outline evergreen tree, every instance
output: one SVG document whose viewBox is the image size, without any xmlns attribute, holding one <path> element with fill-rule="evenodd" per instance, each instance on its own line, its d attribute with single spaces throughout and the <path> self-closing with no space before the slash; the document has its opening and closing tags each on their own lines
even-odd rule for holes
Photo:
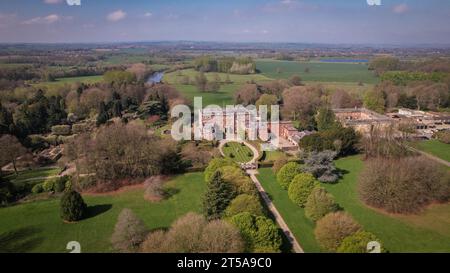
<svg viewBox="0 0 450 273">
<path fill-rule="evenodd" d="M 334 113 L 331 109 L 327 107 L 324 107 L 320 109 L 315 117 L 315 119 L 317 126 L 317 130 L 322 131 L 337 128 L 339 124 L 336 120 L 335 114 Z"/>
<path fill-rule="evenodd" d="M 220 171 L 216 171 L 209 182 L 203 201 L 203 208 L 205 216 L 208 220 L 219 219 L 231 201 L 236 195 L 234 191 L 232 190 L 231 185 L 223 180 L 222 174 Z"/>
<path fill-rule="evenodd" d="M 7 110 L 0 102 L 0 134 L 6 134 L 10 133 L 10 129 L 13 124 L 13 118 L 12 113 Z"/>
<path fill-rule="evenodd" d="M 60 204 L 61 208 L 61 218 L 66 221 L 73 222 L 77 221 L 82 219 L 85 214 L 87 207 L 82 197 L 78 192 L 74 191 L 68 191 L 63 194 Z"/>
<path fill-rule="evenodd" d="M 97 118 L 97 126 L 98 126 L 105 123 L 109 120 L 109 116 L 108 112 L 106 108 L 107 108 L 104 102 L 101 102 L 99 106 L 99 111 Z"/>
</svg>

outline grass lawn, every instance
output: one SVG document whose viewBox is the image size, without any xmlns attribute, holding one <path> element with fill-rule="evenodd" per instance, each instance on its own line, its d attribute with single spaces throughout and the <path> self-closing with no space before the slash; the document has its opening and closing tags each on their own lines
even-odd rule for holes
<svg viewBox="0 0 450 273">
<path fill-rule="evenodd" d="M 118 215 L 123 208 L 129 208 L 147 224 L 148 228 L 153 229 L 169 227 L 174 220 L 188 212 L 200 212 L 201 206 L 201 197 L 205 187 L 202 173 L 190 173 L 179 176 L 168 182 L 167 186 L 175 189 L 176 193 L 168 199 L 159 203 L 152 203 L 143 199 L 143 189 L 135 189 L 111 195 L 84 196 L 85 201 L 88 205 L 90 217 L 74 224 L 67 224 L 62 222 L 59 216 L 59 199 L 54 199 L 43 201 L 37 201 L 0 209 L 0 251 L 12 250 L 16 252 L 66 252 L 65 248 L 68 241 L 79 241 L 83 252 L 112 252 L 110 240 Z"/>
<path fill-rule="evenodd" d="M 284 152 L 280 151 L 264 151 L 263 161 L 265 162 L 270 161 L 274 161 L 284 156 L 287 156 Z"/>
<path fill-rule="evenodd" d="M 252 80 L 259 82 L 270 81 L 271 79 L 261 74 L 247 75 L 238 75 L 228 74 L 232 83 L 228 84 L 223 84 L 218 92 L 200 92 L 195 85 L 180 84 L 180 79 L 184 76 L 189 76 L 190 81 L 194 81 L 196 75 L 199 73 L 193 69 L 186 69 L 184 70 L 168 73 L 164 75 L 163 81 L 173 85 L 187 98 L 193 101 L 194 97 L 203 97 L 203 107 L 213 104 L 218 105 L 222 107 L 228 105 L 234 105 L 234 93 L 244 84 Z M 227 73 L 205 73 L 207 78 L 212 81 L 217 74 L 220 77 L 222 82 L 225 82 Z"/>
<path fill-rule="evenodd" d="M 335 197 L 336 201 L 360 223 L 365 229 L 377 235 L 390 252 L 450 252 L 450 204 L 430 206 L 422 214 L 409 216 L 391 215 L 377 211 L 366 206 L 360 201 L 357 195 L 357 177 L 363 167 L 363 163 L 358 155 L 337 160 L 336 164 L 339 169 L 344 170 L 345 174 L 339 183 L 333 185 L 321 184 Z M 314 238 L 314 224 L 304 216 L 304 210 L 295 206 L 289 199 L 286 192 L 276 183 L 276 178 L 271 169 L 260 169 L 259 178 L 265 189 L 271 196 L 277 208 L 306 252 L 316 252 L 320 250 Z"/>
<path fill-rule="evenodd" d="M 449 162 L 450 162 L 450 144 L 446 144 L 437 140 L 426 140 L 428 141 L 424 141 L 413 143 L 414 147 L 425 152 L 433 155 Z"/>
<path fill-rule="evenodd" d="M 226 156 L 232 159 L 237 162 L 242 163 L 250 162 L 254 155 L 250 148 L 245 145 L 241 145 L 240 143 L 236 142 L 229 142 L 226 144 L 229 147 L 223 146 L 223 151 Z M 230 157 L 230 153 L 234 155 L 234 157 Z"/>
<path fill-rule="evenodd" d="M 91 76 L 73 77 L 59 78 L 54 81 L 50 82 L 44 82 L 36 84 L 35 85 L 36 87 L 40 87 L 42 88 L 46 87 L 50 87 L 67 84 L 75 83 L 79 82 L 86 83 L 95 83 L 99 82 L 103 80 L 103 76 L 99 75 L 97 76 Z"/>
<path fill-rule="evenodd" d="M 337 202 L 357 220 L 367 230 L 377 235 L 382 241 L 387 249 L 391 252 L 450 252 L 450 225 L 448 224 L 450 220 L 450 204 L 432 206 L 419 215 L 405 216 L 391 215 L 376 211 L 364 205 L 359 199 L 357 195 L 357 181 L 358 173 L 363 169 L 363 161 L 357 156 L 340 159 L 336 163 L 337 167 L 348 172 L 336 185 L 325 185 L 328 191 L 334 195 Z"/>
<path fill-rule="evenodd" d="M 306 253 L 307 252 L 320 252 L 320 249 L 314 237 L 314 223 L 305 217 L 304 210 L 296 205 L 288 198 L 287 191 L 282 189 L 276 181 L 276 177 L 271 169 L 272 168 L 261 168 L 259 172 L 258 178 L 265 190 L 271 198 L 275 206 L 281 214 L 283 218 Z"/>
<path fill-rule="evenodd" d="M 10 179 L 11 182 L 17 184 L 25 183 L 30 184 L 36 184 L 41 182 L 45 180 L 46 177 L 54 176 L 59 174 L 61 170 L 60 168 L 39 168 L 37 169 L 21 171 L 20 171 L 18 175 L 12 174 L 6 177 L 6 178 Z M 42 179 L 36 179 L 39 178 L 42 177 Z M 25 181 L 27 180 L 33 180 L 31 181 Z"/>
<path fill-rule="evenodd" d="M 294 75 L 300 75 L 304 81 L 325 82 L 351 82 L 376 83 L 377 79 L 369 69 L 366 64 L 354 63 L 333 63 L 311 62 L 282 61 L 266 59 L 261 59 L 256 61 L 256 68 L 261 71 L 262 74 L 270 78 L 281 79 L 286 79 Z M 309 69 L 309 73 L 305 73 L 305 69 Z"/>
</svg>

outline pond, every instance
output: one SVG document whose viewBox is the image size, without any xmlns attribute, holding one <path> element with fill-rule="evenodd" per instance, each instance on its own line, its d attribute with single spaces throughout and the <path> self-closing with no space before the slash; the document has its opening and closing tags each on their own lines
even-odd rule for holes
<svg viewBox="0 0 450 273">
<path fill-rule="evenodd" d="M 154 73 L 148 78 L 147 83 L 152 84 L 157 83 L 161 83 L 162 80 L 164 76 L 164 72 L 156 72 Z"/>
</svg>

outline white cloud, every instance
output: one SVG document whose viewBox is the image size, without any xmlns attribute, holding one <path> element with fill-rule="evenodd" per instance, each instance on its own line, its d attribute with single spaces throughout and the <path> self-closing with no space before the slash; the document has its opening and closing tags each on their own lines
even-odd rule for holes
<svg viewBox="0 0 450 273">
<path fill-rule="evenodd" d="M 21 23 L 25 25 L 40 24 L 52 24 L 57 22 L 61 20 L 63 18 L 59 15 L 55 14 L 50 14 L 50 15 L 43 17 L 36 17 L 23 22 Z"/>
<path fill-rule="evenodd" d="M 299 3 L 295 0 L 282 0 L 281 3 L 281 4 L 286 5 L 291 5 Z"/>
<path fill-rule="evenodd" d="M 400 4 L 393 7 L 393 12 L 398 14 L 402 14 L 408 11 L 409 10 L 409 6 L 406 4 Z"/>
<path fill-rule="evenodd" d="M 59 4 L 63 2 L 63 0 L 44 0 L 44 3 L 47 4 Z"/>
<path fill-rule="evenodd" d="M 143 15 L 146 17 L 151 17 L 153 14 L 151 12 L 147 12 Z"/>
<path fill-rule="evenodd" d="M 118 10 L 111 13 L 107 16 L 107 20 L 111 21 L 112 22 L 116 22 L 126 18 L 127 14 L 123 11 L 122 10 Z"/>
</svg>

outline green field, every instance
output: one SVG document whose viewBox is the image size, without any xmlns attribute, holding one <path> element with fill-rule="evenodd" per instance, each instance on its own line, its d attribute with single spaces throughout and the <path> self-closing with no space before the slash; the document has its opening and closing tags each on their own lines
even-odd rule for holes
<svg viewBox="0 0 450 273">
<path fill-rule="evenodd" d="M 24 183 L 32 185 L 39 183 L 43 181 L 48 177 L 57 175 L 61 172 L 61 168 L 41 168 L 37 169 L 21 171 L 20 171 L 18 175 L 12 174 L 7 176 L 6 178 L 10 180 L 12 183 L 17 184 L 22 184 Z"/>
<path fill-rule="evenodd" d="M 134 189 L 110 195 L 83 196 L 89 207 L 89 214 L 88 218 L 73 224 L 63 223 L 59 216 L 59 199 L 54 199 L 22 204 L 0 209 L 0 252 L 10 251 L 17 252 L 67 252 L 66 245 L 69 241 L 79 241 L 83 252 L 112 252 L 110 240 L 118 215 L 123 208 L 129 208 L 146 223 L 150 229 L 167 228 L 174 220 L 190 211 L 199 212 L 201 207 L 201 197 L 205 187 L 202 173 L 191 173 L 176 177 L 166 185 L 173 189 L 174 194 L 167 200 L 157 203 L 152 203 L 143 199 L 143 189 Z"/>
<path fill-rule="evenodd" d="M 248 75 L 238 75 L 228 74 L 231 81 L 230 85 L 225 83 L 227 73 L 205 73 L 206 77 L 211 81 L 214 79 L 215 75 L 218 75 L 223 83 L 219 91 L 217 92 L 201 92 L 195 85 L 187 84 L 180 84 L 180 79 L 187 75 L 191 82 L 194 81 L 195 77 L 199 73 L 193 69 L 187 69 L 169 73 L 164 75 L 163 81 L 173 85 L 187 98 L 193 101 L 194 97 L 203 97 L 203 106 L 214 104 L 221 106 L 230 105 L 234 105 L 234 93 L 244 84 L 250 81 L 261 82 L 272 80 L 260 74 Z"/>
<path fill-rule="evenodd" d="M 376 211 L 364 205 L 357 196 L 357 178 L 364 165 L 359 156 L 355 156 L 336 160 L 336 166 L 345 172 L 344 177 L 335 185 L 323 184 L 341 206 L 348 212 L 367 230 L 377 235 L 390 252 L 450 252 L 450 204 L 432 206 L 419 215 L 405 216 L 391 215 Z M 272 197 L 275 205 L 304 249 L 308 252 L 318 252 L 319 248 L 314 238 L 313 231 L 313 224 L 304 215 L 304 210 L 295 206 L 289 199 L 286 192 L 279 187 L 271 169 L 261 169 L 259 178 L 265 189 Z"/>
<path fill-rule="evenodd" d="M 294 75 L 300 75 L 303 81 L 326 82 L 352 82 L 356 83 L 359 82 L 372 84 L 377 82 L 377 78 L 373 74 L 368 68 L 366 64 L 350 63 L 333 63 L 311 62 L 281 61 L 275 60 L 261 59 L 256 61 L 256 67 L 262 74 L 270 78 L 279 79 L 286 79 Z M 309 68 L 309 73 L 304 71 Z"/>
<path fill-rule="evenodd" d="M 43 88 L 44 87 L 52 87 L 60 85 L 76 83 L 80 82 L 81 83 L 87 83 L 85 84 L 91 83 L 95 83 L 100 82 L 103 80 L 103 76 L 84 76 L 80 77 L 73 77 L 59 78 L 54 81 L 50 82 L 44 82 L 36 84 L 34 85 L 39 88 L 39 87 Z"/>
<path fill-rule="evenodd" d="M 429 141 L 424 141 L 413 143 L 413 146 L 418 149 L 447 161 L 450 162 L 450 144 L 446 144 L 437 140 L 427 140 Z"/>
<path fill-rule="evenodd" d="M 226 144 L 229 147 L 223 146 L 223 151 L 226 156 L 232 159 L 237 162 L 242 163 L 250 162 L 254 155 L 250 148 L 245 145 L 241 145 L 240 143 L 234 142 L 229 142 Z M 233 153 L 234 157 L 229 156 Z"/>
</svg>

